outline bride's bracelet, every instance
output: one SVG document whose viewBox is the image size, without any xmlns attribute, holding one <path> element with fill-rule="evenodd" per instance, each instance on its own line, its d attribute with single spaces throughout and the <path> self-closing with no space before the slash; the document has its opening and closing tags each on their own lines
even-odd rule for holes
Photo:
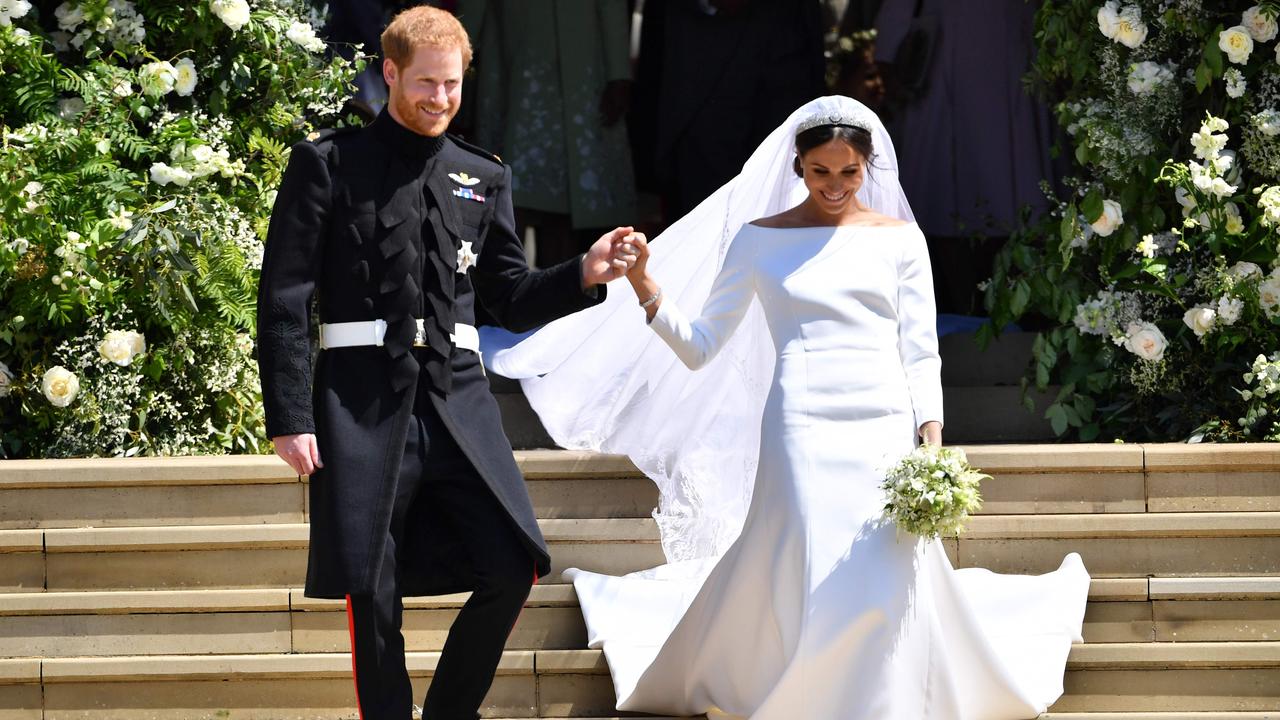
<svg viewBox="0 0 1280 720">
<path fill-rule="evenodd" d="M 650 297 L 640 302 L 640 307 L 646 309 L 655 303 L 659 301 L 662 296 L 662 289 L 658 287 L 658 290 Z"/>
</svg>

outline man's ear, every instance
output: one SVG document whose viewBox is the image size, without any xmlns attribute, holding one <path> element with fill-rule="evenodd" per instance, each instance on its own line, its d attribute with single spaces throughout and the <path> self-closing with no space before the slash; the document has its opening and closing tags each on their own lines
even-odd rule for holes
<svg viewBox="0 0 1280 720">
<path fill-rule="evenodd" d="M 398 68 L 393 60 L 389 58 L 383 60 L 383 72 L 384 80 L 389 87 L 394 86 L 398 79 Z"/>
</svg>

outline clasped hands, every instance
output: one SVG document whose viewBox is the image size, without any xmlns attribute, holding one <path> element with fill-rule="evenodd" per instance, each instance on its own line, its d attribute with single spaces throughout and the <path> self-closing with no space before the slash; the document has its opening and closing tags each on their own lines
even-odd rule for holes
<svg viewBox="0 0 1280 720">
<path fill-rule="evenodd" d="M 598 284 L 604 284 L 624 276 L 634 276 L 638 264 L 642 273 L 643 266 L 648 254 L 646 239 L 643 233 L 636 232 L 632 226 L 617 228 L 603 235 L 589 248 L 582 261 L 583 288 Z"/>
</svg>

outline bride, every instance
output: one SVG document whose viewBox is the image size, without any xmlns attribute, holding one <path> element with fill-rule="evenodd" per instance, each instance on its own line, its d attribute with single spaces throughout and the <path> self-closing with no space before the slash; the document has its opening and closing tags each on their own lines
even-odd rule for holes
<svg viewBox="0 0 1280 720">
<path fill-rule="evenodd" d="M 570 569 L 593 647 L 604 649 L 621 710 L 774 720 L 1034 718 L 1061 695 L 1067 653 L 1080 634 L 1089 580 L 1078 555 L 1070 554 L 1056 572 L 1032 578 L 953 568 L 942 543 L 902 534 L 881 519 L 883 471 L 921 440 L 941 444 L 942 400 L 931 277 L 925 242 L 898 184 L 895 152 L 879 119 L 855 100 L 832 96 L 805 105 L 763 143 L 736 178 L 649 245 L 641 235 L 633 237 L 632 300 L 617 292 L 603 307 L 553 324 L 492 357 L 495 371 L 524 379 L 524 389 L 556 441 L 566 446 L 626 453 L 660 485 L 658 519 L 669 564 L 620 578 Z M 640 300 L 652 332 L 645 331 L 631 301 Z M 580 387 L 607 388 L 606 397 L 583 397 Z M 701 306 L 700 316 L 691 320 L 681 309 Z"/>
</svg>

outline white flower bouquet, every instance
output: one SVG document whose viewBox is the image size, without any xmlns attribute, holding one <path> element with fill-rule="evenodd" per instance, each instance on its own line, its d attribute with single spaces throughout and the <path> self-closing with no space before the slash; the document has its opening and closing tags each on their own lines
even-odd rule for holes
<svg viewBox="0 0 1280 720">
<path fill-rule="evenodd" d="M 970 466 L 963 449 L 925 444 L 916 448 L 889 470 L 881 487 L 886 492 L 885 517 L 893 520 L 900 529 L 927 539 L 960 533 L 969 515 L 981 508 L 980 482 L 989 477 Z"/>
</svg>

